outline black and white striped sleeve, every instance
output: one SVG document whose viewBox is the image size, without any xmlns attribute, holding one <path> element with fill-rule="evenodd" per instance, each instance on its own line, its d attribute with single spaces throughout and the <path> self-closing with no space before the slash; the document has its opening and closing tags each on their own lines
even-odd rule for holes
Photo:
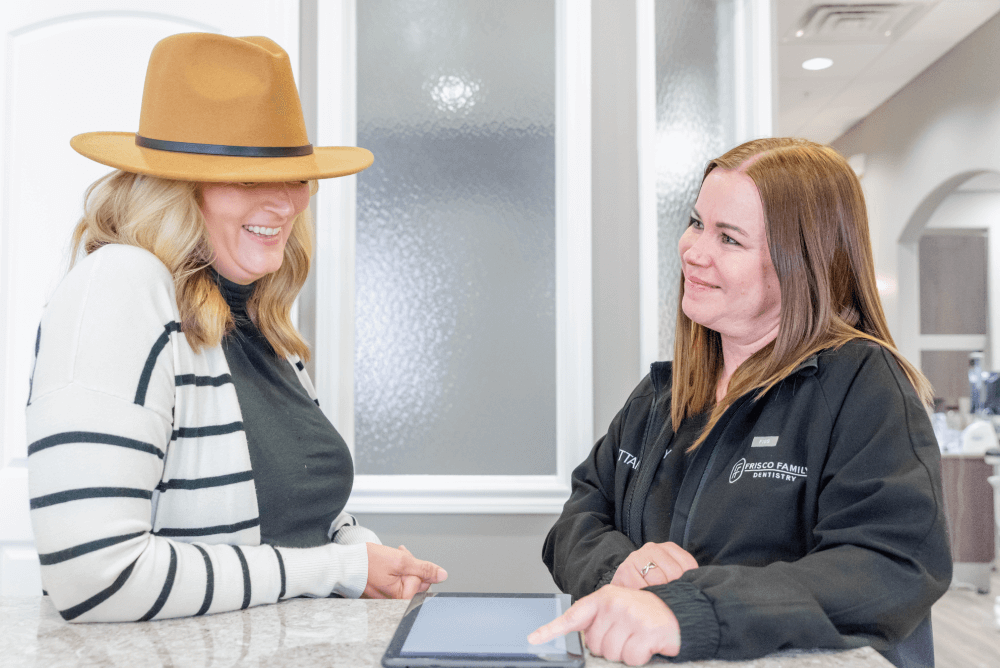
<svg viewBox="0 0 1000 668">
<path fill-rule="evenodd" d="M 29 406 L 27 410 L 29 487 L 32 523 L 40 560 L 43 586 L 61 615 L 69 621 L 132 621 L 213 613 L 277 601 L 281 596 L 324 595 L 361 574 L 361 589 L 367 564 L 363 548 L 280 550 L 264 545 L 230 545 L 216 535 L 197 544 L 156 534 L 152 525 L 165 463 L 171 456 L 175 388 L 178 378 L 173 347 L 181 335 L 171 276 L 154 256 L 138 248 L 108 246 L 82 260 L 60 285 L 43 314 Z"/>
</svg>

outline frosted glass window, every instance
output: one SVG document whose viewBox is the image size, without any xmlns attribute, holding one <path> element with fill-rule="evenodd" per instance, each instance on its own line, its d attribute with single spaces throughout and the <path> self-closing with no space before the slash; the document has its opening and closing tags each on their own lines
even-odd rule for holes
<svg viewBox="0 0 1000 668">
<path fill-rule="evenodd" d="M 556 471 L 555 173 L 555 5 L 545 1 L 367 0 L 357 3 L 357 144 L 373 151 L 376 163 L 358 177 L 356 255 L 355 463 L 357 474 L 553 475 Z"/>
<path fill-rule="evenodd" d="M 659 325 L 660 359 L 672 359 L 680 266 L 677 245 L 697 196 L 706 163 L 734 145 L 734 105 L 733 1 L 679 2 L 675 0 L 657 0 L 655 4 L 656 42 L 656 133 L 658 248 Z"/>
</svg>

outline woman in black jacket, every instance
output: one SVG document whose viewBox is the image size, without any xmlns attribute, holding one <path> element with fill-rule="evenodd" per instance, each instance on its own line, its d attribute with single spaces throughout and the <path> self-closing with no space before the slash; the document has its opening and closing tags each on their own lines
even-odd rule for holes
<svg viewBox="0 0 1000 668">
<path fill-rule="evenodd" d="M 580 599 L 566 614 L 532 634 L 535 643 L 572 630 L 584 630 L 591 653 L 639 666 L 658 653 L 681 660 L 753 658 L 787 648 L 846 649 L 871 644 L 897 666 L 934 665 L 929 610 L 951 582 L 951 563 L 942 504 L 938 449 L 925 408 L 932 395 L 925 377 L 896 352 L 877 293 L 865 205 L 859 182 L 846 161 L 831 148 L 798 139 L 757 139 L 709 163 L 690 222 L 679 243 L 682 271 L 674 361 L 654 364 L 588 457 L 573 473 L 573 492 L 545 543 L 543 557 L 560 588 Z"/>
</svg>

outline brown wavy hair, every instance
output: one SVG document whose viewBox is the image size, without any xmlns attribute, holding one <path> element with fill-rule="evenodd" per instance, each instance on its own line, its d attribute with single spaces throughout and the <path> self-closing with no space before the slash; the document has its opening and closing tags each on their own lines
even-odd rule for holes
<svg viewBox="0 0 1000 668">
<path fill-rule="evenodd" d="M 213 256 L 200 206 L 200 188 L 197 182 L 171 180 L 117 170 L 97 180 L 87 190 L 84 199 L 84 212 L 73 233 L 71 266 L 80 258 L 108 244 L 122 244 L 140 247 L 151 252 L 165 264 L 173 277 L 183 333 L 194 350 L 218 345 L 227 331 L 234 327 L 233 317 L 209 270 Z M 309 360 L 309 348 L 290 320 L 290 309 L 308 275 L 313 247 L 313 224 L 308 207 L 294 219 L 280 269 L 259 279 L 247 306 L 248 314 L 277 353 L 284 357 L 294 354 L 304 360 Z M 316 194 L 317 182 L 310 183 L 310 193 Z"/>
<path fill-rule="evenodd" d="M 845 159 L 831 147 L 796 138 L 763 138 L 744 143 L 708 163 L 703 179 L 716 168 L 741 172 L 752 178 L 760 195 L 766 222 L 766 237 L 781 292 L 780 328 L 776 339 L 746 360 L 732 375 L 725 397 L 716 403 L 716 387 L 722 371 L 722 350 L 720 334 L 690 320 L 683 312 L 684 280 L 680 279 L 672 384 L 672 419 L 674 424 L 712 408 L 708 422 L 691 449 L 698 448 L 732 402 L 750 391 L 762 396 L 812 355 L 856 339 L 872 340 L 892 353 L 923 402 L 932 403 L 932 388 L 923 374 L 899 354 L 891 337 L 877 290 L 865 200 L 859 180 Z"/>
</svg>

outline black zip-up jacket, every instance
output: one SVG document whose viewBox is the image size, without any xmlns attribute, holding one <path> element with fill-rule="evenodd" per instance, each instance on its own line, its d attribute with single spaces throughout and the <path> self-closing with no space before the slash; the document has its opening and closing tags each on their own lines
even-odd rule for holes
<svg viewBox="0 0 1000 668">
<path fill-rule="evenodd" d="M 644 543 L 651 516 L 660 525 L 656 531 L 692 554 L 700 565 L 669 584 L 649 587 L 676 614 L 682 634 L 679 660 L 748 659 L 791 648 L 846 649 L 870 644 L 898 666 L 934 665 L 929 610 L 950 584 L 951 565 L 940 480 L 940 454 L 925 408 L 891 354 L 876 344 L 858 340 L 814 356 L 758 400 L 745 395 L 730 407 L 686 465 L 671 516 L 646 509 L 647 494 L 659 467 L 684 466 L 682 456 L 664 457 L 676 437 L 670 418 L 672 363 L 655 363 L 573 477 L 572 494 L 544 543 L 543 558 L 560 589 L 580 598 L 607 584 L 626 557 Z"/>
</svg>

